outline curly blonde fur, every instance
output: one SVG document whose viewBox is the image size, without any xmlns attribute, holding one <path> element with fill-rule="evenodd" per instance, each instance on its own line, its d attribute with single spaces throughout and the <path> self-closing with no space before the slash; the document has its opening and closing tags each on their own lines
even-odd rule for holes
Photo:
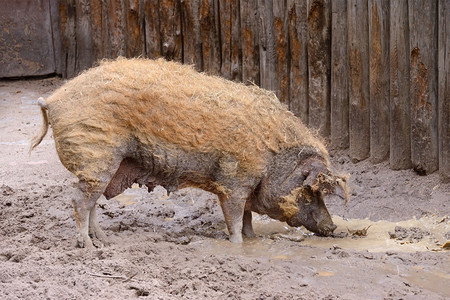
<svg viewBox="0 0 450 300">
<path fill-rule="evenodd" d="M 107 151 L 135 140 L 144 145 L 163 147 L 169 150 L 173 147 L 178 147 L 186 151 L 196 151 L 221 156 L 226 155 L 236 158 L 239 167 L 250 173 L 262 172 L 268 153 L 276 153 L 283 149 L 299 145 L 308 145 L 317 149 L 323 157 L 329 157 L 322 141 L 315 136 L 290 112 L 281 104 L 273 93 L 255 86 L 247 86 L 220 78 L 196 72 L 193 67 L 163 60 L 133 59 L 120 58 L 114 61 L 102 61 L 100 65 L 85 72 L 65 84 L 46 100 L 57 147 L 61 159 L 68 169 L 83 173 L 96 172 L 82 167 L 77 156 L 82 153 L 93 158 L 100 158 L 98 164 L 108 164 L 104 159 L 115 155 Z"/>
</svg>

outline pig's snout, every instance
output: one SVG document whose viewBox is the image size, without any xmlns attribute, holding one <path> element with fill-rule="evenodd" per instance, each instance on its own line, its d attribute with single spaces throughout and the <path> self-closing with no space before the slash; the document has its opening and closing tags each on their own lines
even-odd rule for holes
<svg viewBox="0 0 450 300">
<path fill-rule="evenodd" d="M 318 235 L 323 236 L 330 236 L 334 231 L 337 227 L 335 224 L 331 223 L 332 224 L 325 224 L 318 227 L 320 228 L 318 234 Z"/>
</svg>

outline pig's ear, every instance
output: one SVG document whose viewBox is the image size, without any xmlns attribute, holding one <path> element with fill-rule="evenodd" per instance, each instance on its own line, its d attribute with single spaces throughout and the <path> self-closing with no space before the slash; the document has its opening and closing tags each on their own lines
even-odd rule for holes
<svg viewBox="0 0 450 300">
<path fill-rule="evenodd" d="M 313 193 L 319 189 L 319 179 L 320 173 L 312 171 L 304 171 L 303 174 L 305 177 L 303 184 L 304 187 L 309 187 Z"/>
<path fill-rule="evenodd" d="M 306 187 L 307 186 L 311 187 L 315 178 L 314 177 L 309 170 L 304 170 L 302 173 L 304 179 L 302 184 Z"/>
</svg>

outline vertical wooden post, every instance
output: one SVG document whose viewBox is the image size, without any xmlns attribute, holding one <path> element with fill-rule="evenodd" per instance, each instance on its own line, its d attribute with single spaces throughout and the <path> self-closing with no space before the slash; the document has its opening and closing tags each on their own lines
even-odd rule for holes
<svg viewBox="0 0 450 300">
<path fill-rule="evenodd" d="M 303 1 L 287 0 L 288 22 L 289 46 L 290 57 L 289 92 L 289 109 L 306 124 L 308 124 L 308 80 L 307 57 L 307 2 Z"/>
<path fill-rule="evenodd" d="M 143 25 L 144 16 L 143 15 L 143 5 L 142 1 L 138 0 L 128 0 L 124 3 L 126 3 L 125 14 L 126 12 L 126 51 L 127 57 L 133 57 L 142 56 L 145 54 L 144 41 L 144 34 L 145 36 Z"/>
<path fill-rule="evenodd" d="M 309 126 L 316 129 L 324 137 L 328 137 L 330 133 L 330 88 L 331 38 L 330 34 L 331 28 L 331 5 L 329 0 L 308 0 L 308 61 L 309 83 L 308 89 L 309 95 Z"/>
<path fill-rule="evenodd" d="M 222 61 L 221 70 L 221 75 L 228 79 L 242 81 L 242 57 L 240 49 L 240 45 L 242 40 L 242 47 L 245 48 L 246 39 L 241 40 L 241 29 L 240 16 L 242 8 L 239 4 L 239 0 L 220 0 L 219 2 L 220 12 L 220 29 L 221 51 L 221 57 Z M 245 1 L 242 6 L 253 1 Z M 244 16 L 244 20 L 248 19 Z M 253 23 L 249 22 L 250 26 Z M 256 9 L 254 6 L 252 9 Z"/>
<path fill-rule="evenodd" d="M 438 26 L 439 30 L 438 47 L 438 85 L 438 100 L 439 122 L 439 171 L 442 177 L 446 181 L 450 181 L 450 2 L 446 0 L 440 0 L 438 9 L 439 15 Z"/>
<path fill-rule="evenodd" d="M 275 88 L 277 95 L 281 102 L 288 104 L 289 102 L 289 77 L 290 69 L 289 48 L 289 44 L 287 14 L 287 8 L 284 1 L 273 1 L 273 24 L 275 48 L 276 67 L 277 85 Z"/>
<path fill-rule="evenodd" d="M 330 120 L 331 126 L 330 131 L 331 139 L 331 143 L 334 148 L 341 149 L 345 149 L 349 147 L 349 109 L 348 86 L 348 73 L 349 69 L 348 64 L 347 30 L 347 0 L 332 0 L 332 25 L 331 48 L 331 97 L 330 101 L 331 111 Z"/>
<path fill-rule="evenodd" d="M 258 0 L 259 30 L 259 37 L 260 69 L 260 77 L 261 87 L 270 90 L 274 91 L 278 84 L 276 74 L 276 57 L 273 27 L 273 0 Z"/>
<path fill-rule="evenodd" d="M 218 0 L 202 0 L 200 3 L 200 32 L 202 47 L 202 58 L 204 70 L 210 74 L 214 74 L 218 75 L 220 73 L 221 65 L 220 35 L 219 24 Z"/>
<path fill-rule="evenodd" d="M 249 1 L 240 1 L 240 22 L 241 26 L 240 29 L 242 40 L 242 81 L 245 83 L 253 82 L 255 84 L 260 85 L 260 72 L 259 41 L 259 37 L 258 33 L 260 29 L 258 26 L 259 22 L 258 18 L 257 1 L 255 0 L 251 0 Z"/>
<path fill-rule="evenodd" d="M 399 0 L 397 1 L 391 1 L 390 8 L 390 68 L 390 163 L 390 167 L 395 170 L 411 168 L 410 104 L 409 53 L 408 1 L 406 0 Z"/>
<path fill-rule="evenodd" d="M 75 32 L 76 12 L 75 4 L 73 0 L 59 1 L 59 8 L 61 36 L 61 53 L 63 57 L 61 60 L 61 73 L 63 78 L 70 78 L 76 75 L 76 61 L 75 57 L 76 47 L 76 36 Z"/>
<path fill-rule="evenodd" d="M 161 43 L 162 56 L 169 60 L 183 61 L 183 53 L 182 48 L 183 44 L 181 32 L 182 27 L 180 13 L 181 15 L 181 10 L 179 1 L 175 0 L 160 0 L 160 6 L 159 11 L 160 21 Z"/>
<path fill-rule="evenodd" d="M 61 17 L 59 13 L 59 3 L 55 1 L 49 1 L 50 7 L 51 26 L 52 34 L 52 38 L 54 55 L 55 63 L 55 70 L 56 74 L 62 74 L 62 48 L 61 41 L 62 31 L 60 26 L 61 22 Z"/>
<path fill-rule="evenodd" d="M 107 2 L 107 8 L 108 20 L 107 24 L 108 28 L 107 49 L 108 49 L 107 57 L 114 58 L 121 56 L 125 56 L 126 52 L 125 49 L 125 16 L 124 11 L 125 9 L 123 0 L 112 0 Z"/>
<path fill-rule="evenodd" d="M 221 76 L 227 79 L 231 79 L 231 49 L 232 45 L 231 41 L 232 33 L 232 8 L 235 4 L 235 0 L 219 0 L 219 4 L 220 10 L 219 9 L 220 19 L 220 29 L 221 51 L 221 61 L 222 59 L 221 68 Z"/>
<path fill-rule="evenodd" d="M 160 28 L 159 4 L 159 0 L 145 0 L 144 5 L 144 9 L 145 19 L 144 17 L 145 25 L 145 42 L 146 56 L 149 58 L 157 58 L 161 56 L 162 52 Z"/>
<path fill-rule="evenodd" d="M 418 0 L 409 2 L 410 53 L 410 76 L 411 114 L 411 127 L 412 147 L 411 156 L 414 169 L 420 174 L 428 174 L 438 169 L 437 110 L 437 26 L 437 1 Z"/>
<path fill-rule="evenodd" d="M 92 56 L 92 41 L 91 34 L 92 36 L 91 13 L 91 6 L 89 1 L 83 2 L 79 1 L 75 1 L 76 7 L 76 69 L 76 73 L 80 72 L 91 67 L 93 61 Z"/>
<path fill-rule="evenodd" d="M 370 97 L 370 158 L 372 162 L 377 163 L 386 160 L 389 156 L 390 139 L 389 116 L 389 0 L 369 0 L 369 58 L 370 64 L 369 75 L 370 83 L 369 87 Z"/>
<path fill-rule="evenodd" d="M 92 60 L 94 63 L 106 56 L 106 22 L 107 18 L 106 9 L 106 3 L 100 0 L 91 0 L 91 20 L 92 34 L 91 33 L 92 40 Z"/>
<path fill-rule="evenodd" d="M 348 0 L 348 40 L 349 62 L 349 128 L 350 156 L 353 161 L 358 161 L 363 160 L 369 157 L 370 147 L 370 116 L 369 109 L 370 105 L 369 92 L 369 65 L 368 42 L 368 11 L 367 0 Z"/>
<path fill-rule="evenodd" d="M 197 0 L 186 0 L 181 3 L 181 14 L 183 34 L 182 36 L 183 44 L 183 59 L 182 61 L 186 64 L 194 64 L 197 71 L 202 71 L 203 69 L 202 54 L 200 33 L 199 14 L 199 4 Z"/>
</svg>

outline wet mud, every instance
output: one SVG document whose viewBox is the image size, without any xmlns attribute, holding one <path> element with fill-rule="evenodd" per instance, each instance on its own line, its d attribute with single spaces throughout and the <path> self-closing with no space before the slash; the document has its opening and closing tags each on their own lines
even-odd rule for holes
<svg viewBox="0 0 450 300">
<path fill-rule="evenodd" d="M 256 238 L 246 239 L 242 245 L 229 244 L 223 216 L 215 196 L 197 189 L 183 189 L 169 195 L 159 186 L 151 193 L 137 185 L 111 200 L 100 198 L 97 209 L 100 224 L 111 239 L 107 246 L 94 241 L 98 248 L 92 251 L 75 248 L 75 224 L 71 202 L 75 177 L 66 171 L 58 159 L 50 134 L 29 157 L 27 143 L 40 126 L 40 114 L 34 104 L 38 97 L 47 95 L 62 83 L 57 78 L 36 81 L 0 82 L 0 299 L 279 299 L 448 299 L 450 295 L 450 253 L 445 246 L 450 238 L 450 186 L 441 182 L 437 174 L 419 176 L 412 171 L 391 171 L 386 164 L 372 165 L 367 162 L 352 164 L 345 152 L 333 152 L 332 160 L 340 170 L 351 174 L 352 198 L 346 206 L 343 202 L 326 203 L 337 227 L 333 237 L 319 237 L 302 228 L 293 228 L 265 216 L 253 215 Z"/>
</svg>

